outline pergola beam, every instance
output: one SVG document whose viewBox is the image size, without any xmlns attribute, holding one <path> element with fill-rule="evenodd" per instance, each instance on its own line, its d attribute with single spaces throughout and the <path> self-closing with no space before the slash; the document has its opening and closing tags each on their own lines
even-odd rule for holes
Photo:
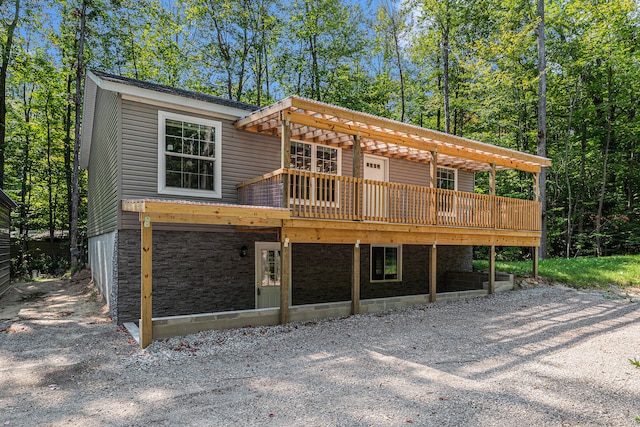
<svg viewBox="0 0 640 427">
<path fill-rule="evenodd" d="M 349 120 L 355 123 L 363 123 L 370 127 L 377 127 L 391 131 L 401 132 L 412 135 L 417 135 L 423 138 L 463 147 L 476 149 L 526 162 L 532 162 L 544 166 L 551 166 L 551 161 L 546 158 L 516 151 L 440 132 L 379 117 L 364 113 L 354 111 L 344 108 L 297 97 L 291 97 L 291 108 L 294 110 L 299 109 L 313 111 L 344 120 Z"/>
<path fill-rule="evenodd" d="M 423 139 L 419 141 L 408 137 L 389 132 L 375 130 L 362 126 L 346 124 L 336 120 L 326 119 L 301 113 L 287 111 L 283 114 L 290 119 L 292 123 L 305 126 L 323 129 L 338 134 L 355 135 L 359 134 L 378 142 L 376 149 L 388 151 L 388 144 L 392 144 L 427 151 L 438 149 L 439 153 L 456 158 L 489 163 L 495 163 L 499 166 L 530 172 L 538 172 L 541 166 L 499 154 L 494 155 L 487 152 L 481 152 L 474 148 L 448 144 L 440 144 Z M 380 147 L 380 143 L 385 144 L 384 148 Z"/>
</svg>

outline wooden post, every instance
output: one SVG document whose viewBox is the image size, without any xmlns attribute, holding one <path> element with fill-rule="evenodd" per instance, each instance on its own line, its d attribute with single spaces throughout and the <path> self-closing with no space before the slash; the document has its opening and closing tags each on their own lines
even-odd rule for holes
<svg viewBox="0 0 640 427">
<path fill-rule="evenodd" d="M 534 247 L 533 254 L 533 275 L 536 280 L 538 278 L 539 258 L 539 247 Z M 539 172 L 534 172 L 534 189 L 535 201 L 540 202 Z"/>
<path fill-rule="evenodd" d="M 437 247 L 435 242 L 432 246 L 430 253 L 430 260 L 429 283 L 429 302 L 436 302 L 436 292 L 437 286 L 436 288 L 437 258 Z"/>
<path fill-rule="evenodd" d="M 496 189 L 496 164 L 492 163 L 491 165 L 489 181 L 490 188 L 491 204 L 491 216 L 490 214 L 491 227 L 496 228 L 497 226 L 497 212 Z"/>
<path fill-rule="evenodd" d="M 359 132 L 354 138 L 352 168 L 352 174 L 354 178 L 359 179 L 363 177 L 362 170 L 362 160 L 361 137 Z M 362 205 L 361 199 L 363 193 L 361 187 L 361 183 L 355 180 L 354 185 L 353 203 L 354 209 L 353 214 L 357 220 L 361 220 L 360 208 Z"/>
<path fill-rule="evenodd" d="M 353 150 L 353 177 L 358 178 L 362 178 L 362 157 L 361 140 L 361 136 L 359 132 L 358 134 L 353 137 L 354 141 Z"/>
<path fill-rule="evenodd" d="M 281 167 L 284 171 L 282 178 L 283 189 L 282 198 L 283 208 L 289 209 L 290 205 L 289 199 L 290 191 L 290 187 L 288 171 L 290 167 L 291 159 L 290 155 L 291 147 L 291 125 L 289 115 L 282 111 L 281 116 L 281 151 L 282 155 L 281 162 Z"/>
<path fill-rule="evenodd" d="M 436 150 L 432 152 L 431 151 L 430 173 L 430 183 L 429 183 L 431 188 L 436 188 L 437 186 L 437 150 Z"/>
<path fill-rule="evenodd" d="M 430 188 L 434 189 L 432 193 L 430 210 L 431 222 L 435 225 L 438 221 L 438 211 L 437 204 L 438 198 L 436 193 L 437 185 L 437 160 L 438 154 L 436 149 L 431 153 L 430 176 Z"/>
<path fill-rule="evenodd" d="M 352 280 L 352 300 L 351 311 L 354 315 L 360 313 L 360 240 L 357 240 L 354 246 L 353 251 Z"/>
<path fill-rule="evenodd" d="M 495 294 L 495 244 L 492 244 L 490 248 L 489 265 L 489 273 L 488 294 Z"/>
<path fill-rule="evenodd" d="M 142 348 L 146 348 L 153 341 L 152 316 L 152 224 L 148 215 L 141 220 L 141 308 L 140 333 L 140 344 Z"/>
<path fill-rule="evenodd" d="M 285 239 L 281 246 L 281 291 L 280 314 L 280 323 L 285 324 L 289 323 L 289 312 L 290 300 L 289 300 L 291 284 L 291 263 L 290 248 L 291 246 L 288 238 Z"/>
</svg>

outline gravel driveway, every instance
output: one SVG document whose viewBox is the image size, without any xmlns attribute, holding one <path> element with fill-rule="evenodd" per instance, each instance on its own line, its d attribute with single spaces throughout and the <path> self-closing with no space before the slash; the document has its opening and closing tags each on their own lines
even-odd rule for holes
<svg viewBox="0 0 640 427">
<path fill-rule="evenodd" d="M 420 306 L 374 315 L 360 315 L 342 319 L 281 326 L 207 332 L 157 343 L 141 351 L 127 333 L 107 319 L 86 282 L 53 282 L 19 285 L 0 300 L 0 426 L 183 426 L 403 426 L 408 425 L 467 426 L 639 426 L 640 420 L 640 370 L 628 362 L 640 356 L 640 297 L 611 292 L 579 291 L 559 286 L 541 286 L 477 299 Z"/>
</svg>

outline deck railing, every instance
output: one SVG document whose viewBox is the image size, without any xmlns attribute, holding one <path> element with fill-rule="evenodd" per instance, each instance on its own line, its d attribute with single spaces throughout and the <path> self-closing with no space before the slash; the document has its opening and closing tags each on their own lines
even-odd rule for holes
<svg viewBox="0 0 640 427">
<path fill-rule="evenodd" d="M 290 207 L 292 217 L 306 218 L 375 221 L 393 223 L 427 225 L 437 225 L 540 231 L 540 203 L 533 201 L 516 199 L 394 183 L 376 181 L 290 169 L 280 169 L 238 185 L 239 204 L 280 207 Z M 282 191 L 286 186 L 288 193 Z"/>
</svg>

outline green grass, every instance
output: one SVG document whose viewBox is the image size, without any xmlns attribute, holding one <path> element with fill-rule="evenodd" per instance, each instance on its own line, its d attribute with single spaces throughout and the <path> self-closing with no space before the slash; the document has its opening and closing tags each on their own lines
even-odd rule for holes
<svg viewBox="0 0 640 427">
<path fill-rule="evenodd" d="M 612 285 L 623 287 L 640 287 L 640 255 L 626 255 L 595 258 L 583 257 L 568 259 L 561 258 L 541 260 L 539 264 L 539 274 L 550 279 L 578 288 L 594 287 L 599 288 L 606 288 Z M 507 272 L 522 276 L 532 274 L 532 262 L 527 260 L 522 262 L 496 262 L 496 270 Z M 488 269 L 488 261 L 474 261 L 474 268 L 479 269 Z"/>
</svg>

